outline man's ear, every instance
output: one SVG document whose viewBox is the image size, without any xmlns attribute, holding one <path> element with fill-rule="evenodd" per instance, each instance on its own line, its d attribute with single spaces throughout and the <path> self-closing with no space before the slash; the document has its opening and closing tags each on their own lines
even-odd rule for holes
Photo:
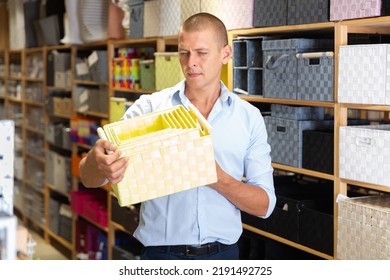
<svg viewBox="0 0 390 280">
<path fill-rule="evenodd" d="M 222 50 L 223 60 L 223 64 L 227 64 L 230 59 L 232 56 L 232 47 L 229 45 L 225 45 Z"/>
</svg>

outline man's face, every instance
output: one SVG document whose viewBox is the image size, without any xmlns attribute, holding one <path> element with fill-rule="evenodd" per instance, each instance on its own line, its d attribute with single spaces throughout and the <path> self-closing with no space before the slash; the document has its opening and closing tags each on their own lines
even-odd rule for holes
<svg viewBox="0 0 390 280">
<path fill-rule="evenodd" d="M 227 62 L 230 56 L 226 59 L 226 54 L 225 47 L 222 46 L 219 39 L 212 30 L 208 29 L 208 30 L 189 32 L 182 32 L 179 36 L 179 56 L 182 69 L 186 79 L 187 86 L 198 89 L 200 89 L 216 82 L 219 82 L 222 64 Z"/>
</svg>

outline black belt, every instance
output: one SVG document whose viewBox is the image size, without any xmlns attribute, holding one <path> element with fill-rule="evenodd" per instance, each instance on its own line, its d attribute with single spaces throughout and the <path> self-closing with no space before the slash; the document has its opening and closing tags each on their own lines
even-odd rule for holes
<svg viewBox="0 0 390 280">
<path fill-rule="evenodd" d="M 171 252 L 180 253 L 189 256 L 198 256 L 218 252 L 232 245 L 228 245 L 217 242 L 213 242 L 215 243 L 209 243 L 201 245 L 185 245 L 163 246 L 156 246 L 154 247 L 163 250 L 167 252 Z"/>
</svg>

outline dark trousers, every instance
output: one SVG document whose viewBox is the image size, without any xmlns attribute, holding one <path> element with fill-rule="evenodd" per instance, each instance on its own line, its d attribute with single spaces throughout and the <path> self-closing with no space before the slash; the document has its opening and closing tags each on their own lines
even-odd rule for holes
<svg viewBox="0 0 390 280">
<path fill-rule="evenodd" d="M 194 256 L 194 255 L 189 256 L 184 253 L 179 253 L 170 251 L 168 245 L 168 248 L 155 247 L 153 246 L 149 247 L 145 247 L 143 252 L 141 256 L 141 260 L 239 260 L 239 249 L 237 243 L 229 246 L 212 253 L 199 255 Z"/>
</svg>

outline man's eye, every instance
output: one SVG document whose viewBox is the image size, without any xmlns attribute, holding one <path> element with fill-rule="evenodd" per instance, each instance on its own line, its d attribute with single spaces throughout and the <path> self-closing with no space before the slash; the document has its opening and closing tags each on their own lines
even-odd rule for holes
<svg viewBox="0 0 390 280">
<path fill-rule="evenodd" d="M 207 55 L 207 52 L 199 52 L 199 55 Z"/>
</svg>

